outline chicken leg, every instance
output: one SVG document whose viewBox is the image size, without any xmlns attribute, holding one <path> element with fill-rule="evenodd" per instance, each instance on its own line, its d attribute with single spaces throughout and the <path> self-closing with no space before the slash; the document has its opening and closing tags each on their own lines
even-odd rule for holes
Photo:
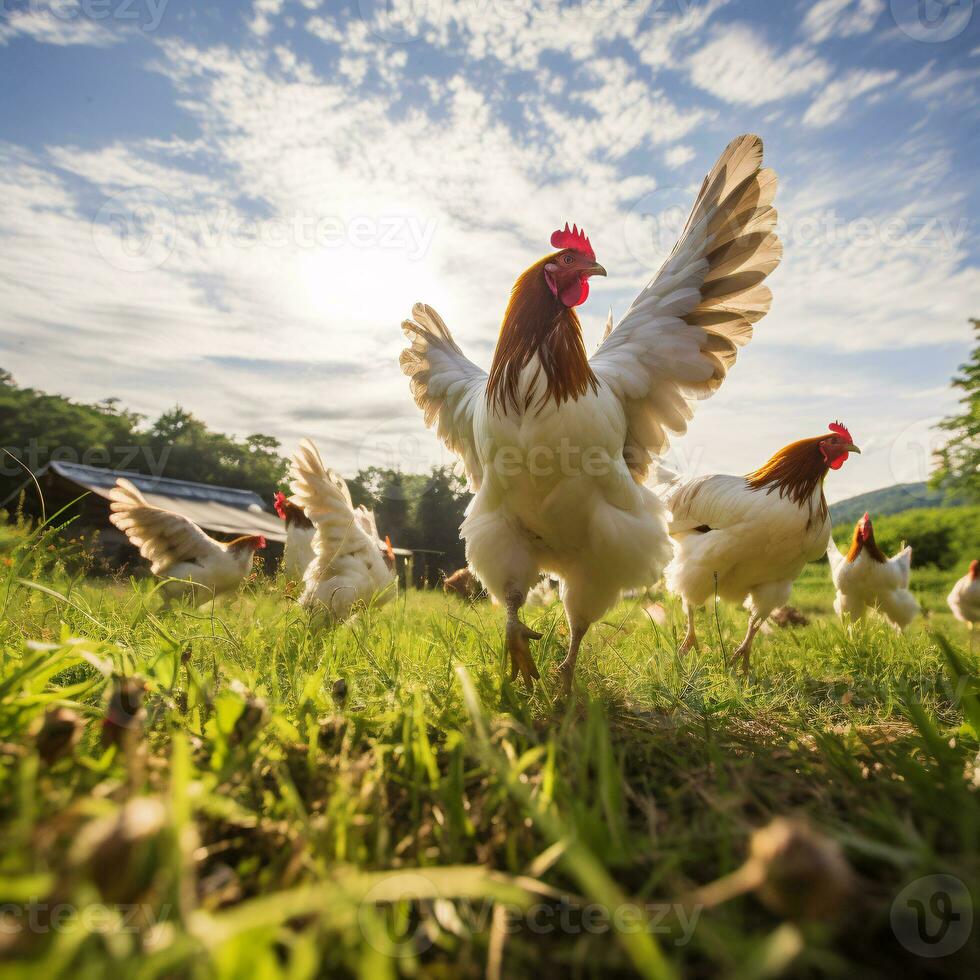
<svg viewBox="0 0 980 980">
<path fill-rule="evenodd" d="M 565 659 L 559 667 L 565 694 L 570 694 L 577 657 L 581 643 L 588 629 L 588 625 L 584 627 L 570 627 L 570 633 L 569 648 Z"/>
<path fill-rule="evenodd" d="M 518 590 L 507 591 L 505 601 L 507 614 L 506 629 L 506 646 L 511 658 L 511 681 L 517 680 L 519 673 L 528 687 L 533 686 L 533 681 L 539 678 L 539 673 L 529 651 L 529 641 L 540 639 L 542 635 L 526 626 L 519 618 L 519 611 L 527 597 Z"/>
<path fill-rule="evenodd" d="M 692 649 L 699 651 L 699 642 L 696 635 L 695 628 L 695 609 L 694 605 L 684 601 L 684 609 L 687 616 L 688 625 L 685 637 L 678 649 L 678 654 L 685 655 Z"/>
<path fill-rule="evenodd" d="M 727 663 L 732 666 L 741 658 L 743 675 L 749 674 L 750 653 L 753 640 L 765 621 L 766 616 L 760 617 L 752 612 L 749 617 L 748 627 L 745 637 L 742 642 L 733 652 Z"/>
</svg>

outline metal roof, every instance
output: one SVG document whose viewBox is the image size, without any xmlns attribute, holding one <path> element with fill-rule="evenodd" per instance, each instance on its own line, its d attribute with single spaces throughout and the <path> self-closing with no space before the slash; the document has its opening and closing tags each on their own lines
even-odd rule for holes
<svg viewBox="0 0 980 980">
<path fill-rule="evenodd" d="M 254 492 L 163 477 L 155 477 L 123 470 L 113 470 L 76 463 L 52 460 L 41 472 L 51 469 L 60 476 L 106 499 L 118 478 L 128 479 L 141 491 L 151 505 L 175 512 L 190 519 L 206 530 L 235 535 L 258 534 L 279 542 L 285 542 L 285 531 L 282 521 L 265 509 L 261 498 Z"/>
<path fill-rule="evenodd" d="M 284 524 L 277 516 L 266 510 L 262 498 L 250 491 L 142 474 L 129 471 L 107 469 L 78 463 L 52 460 L 37 475 L 41 475 L 50 469 L 69 481 L 106 499 L 119 477 L 127 479 L 141 491 L 149 504 L 187 517 L 206 530 L 235 535 L 260 534 L 271 540 L 284 543 L 286 539 Z M 394 554 L 403 557 L 411 556 L 413 551 L 394 547 Z M 379 540 L 378 547 L 385 550 L 385 543 Z"/>
</svg>

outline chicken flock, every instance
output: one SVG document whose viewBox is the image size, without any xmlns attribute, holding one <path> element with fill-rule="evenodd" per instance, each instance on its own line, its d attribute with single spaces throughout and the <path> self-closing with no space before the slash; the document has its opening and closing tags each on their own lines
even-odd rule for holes
<svg viewBox="0 0 980 980">
<path fill-rule="evenodd" d="M 379 541 L 374 515 L 364 507 L 354 507 L 345 480 L 324 464 L 316 446 L 304 439 L 290 463 L 291 497 L 277 491 L 273 507 L 286 526 L 286 540 L 281 567 L 287 579 L 301 580 L 304 588 L 297 602 L 316 620 L 333 622 L 344 620 L 363 604 L 383 605 L 397 594 L 395 558 L 390 540 Z M 214 540 L 188 518 L 149 504 L 132 483 L 121 478 L 110 492 L 110 520 L 151 563 L 151 572 L 163 579 L 162 589 L 167 600 L 188 593 L 197 603 L 237 588 L 252 569 L 254 552 L 267 546 L 262 536 L 244 536 L 225 544 Z"/>
<path fill-rule="evenodd" d="M 852 622 L 874 608 L 901 629 L 919 612 L 909 588 L 911 548 L 889 559 L 879 550 L 868 514 L 858 522 L 849 552 L 842 554 L 833 542 L 823 480 L 860 450 L 842 422 L 782 448 L 746 476 L 710 475 L 667 481 L 659 464 L 672 436 L 684 435 L 697 402 L 715 394 L 771 304 L 766 279 L 782 259 L 775 208 L 776 174 L 763 166 L 763 142 L 751 134 L 730 142 L 702 184 L 685 227 L 667 260 L 642 289 L 618 324 L 609 323 L 599 348 L 588 357 L 576 309 L 588 299 L 591 277 L 607 275 L 583 229 L 567 226 L 551 235 L 552 251 L 516 277 L 488 373 L 468 360 L 435 309 L 420 302 L 401 326 L 409 342 L 399 361 L 426 423 L 459 459 L 474 495 L 461 528 L 469 571 L 505 610 L 505 643 L 514 680 L 520 675 L 529 686 L 539 675 L 530 644 L 541 637 L 520 618 L 527 601 L 541 602 L 542 576 L 556 578 L 568 625 L 568 647 L 559 671 L 570 689 L 580 648 L 589 628 L 629 589 L 643 589 L 661 579 L 681 598 L 688 625 L 679 652 L 697 647 L 696 609 L 718 599 L 745 604 L 749 614 L 746 635 L 730 658 L 748 671 L 753 640 L 775 608 L 784 605 L 803 566 L 828 554 L 836 594 L 835 611 Z M 367 604 L 382 604 L 395 596 L 397 576 L 390 542 L 381 543 L 371 512 L 353 506 L 346 484 L 304 439 L 290 463 L 290 497 L 278 492 L 274 505 L 287 530 L 283 572 L 302 583 L 299 605 L 333 623 Z M 150 562 L 168 597 L 188 589 L 216 594 L 238 586 L 265 540 L 251 536 L 220 544 L 187 519 L 149 505 L 133 485 L 121 479 L 111 494 L 111 519 Z M 972 626 L 980 617 L 980 584 L 975 561 L 948 598 L 955 615 Z"/>
</svg>

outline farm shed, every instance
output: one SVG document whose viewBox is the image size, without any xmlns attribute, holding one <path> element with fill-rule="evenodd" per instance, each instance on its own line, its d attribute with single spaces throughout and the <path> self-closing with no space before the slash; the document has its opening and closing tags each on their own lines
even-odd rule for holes
<svg viewBox="0 0 980 980">
<path fill-rule="evenodd" d="M 112 565 L 133 564 L 140 562 L 125 536 L 109 522 L 109 492 L 119 478 L 125 478 L 134 484 L 152 505 L 175 512 L 190 519 L 219 540 L 228 540 L 243 535 L 263 535 L 267 540 L 267 548 L 262 554 L 270 571 L 275 570 L 282 555 L 286 538 L 284 524 L 257 494 L 251 491 L 103 468 L 66 461 L 51 461 L 36 474 L 44 495 L 46 512 L 51 515 L 70 505 L 68 514 L 76 517 L 71 530 L 84 532 L 97 531 L 102 554 Z M 410 549 L 393 548 L 403 574 L 413 555 Z M 383 541 L 378 541 L 379 550 L 386 547 Z"/>
<path fill-rule="evenodd" d="M 97 467 L 72 462 L 51 461 L 37 473 L 49 515 L 76 501 L 68 512 L 77 516 L 74 529 L 98 531 L 102 552 L 113 563 L 132 563 L 135 555 L 125 536 L 109 522 L 109 492 L 118 478 L 125 478 L 134 484 L 152 505 L 175 512 L 192 520 L 219 540 L 228 540 L 241 535 L 264 535 L 269 543 L 264 556 L 276 563 L 282 552 L 285 536 L 284 525 L 256 493 L 249 491 Z"/>
</svg>

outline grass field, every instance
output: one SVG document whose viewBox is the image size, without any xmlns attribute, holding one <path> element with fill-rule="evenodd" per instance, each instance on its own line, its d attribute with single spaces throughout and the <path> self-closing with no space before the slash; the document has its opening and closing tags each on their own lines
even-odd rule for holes
<svg viewBox="0 0 980 980">
<path fill-rule="evenodd" d="M 529 611 L 527 620 L 546 636 L 535 648 L 543 680 L 532 694 L 506 680 L 499 610 L 417 591 L 331 631 L 314 633 L 274 580 L 260 579 L 205 609 L 162 610 L 149 582 L 108 582 L 69 576 L 49 539 L 0 535 L 0 827 L 0 968 L 5 976 L 282 977 L 632 976 L 976 976 L 979 948 L 966 916 L 980 898 L 977 659 L 943 602 L 954 575 L 922 571 L 914 579 L 929 616 L 902 638 L 874 620 L 846 633 L 828 614 L 832 597 L 826 566 L 808 569 L 792 601 L 815 619 L 810 625 L 761 637 L 748 682 L 727 672 L 720 656 L 742 637 L 744 613 L 722 608 L 704 615 L 702 652 L 679 661 L 680 608 L 663 595 L 667 624 L 655 625 L 640 601 L 622 603 L 595 629 L 580 659 L 576 691 L 563 700 L 552 672 L 566 639 L 560 607 Z M 753 832 L 778 816 L 806 819 L 812 831 L 780 859 L 744 866 Z M 71 725 L 39 729 L 45 712 L 60 704 L 85 721 L 77 745 Z M 924 946 L 915 930 L 916 910 L 942 918 L 939 943 Z M 932 895 L 932 875 L 953 876 L 953 914 Z M 838 845 L 852 870 L 836 867 Z"/>
</svg>

